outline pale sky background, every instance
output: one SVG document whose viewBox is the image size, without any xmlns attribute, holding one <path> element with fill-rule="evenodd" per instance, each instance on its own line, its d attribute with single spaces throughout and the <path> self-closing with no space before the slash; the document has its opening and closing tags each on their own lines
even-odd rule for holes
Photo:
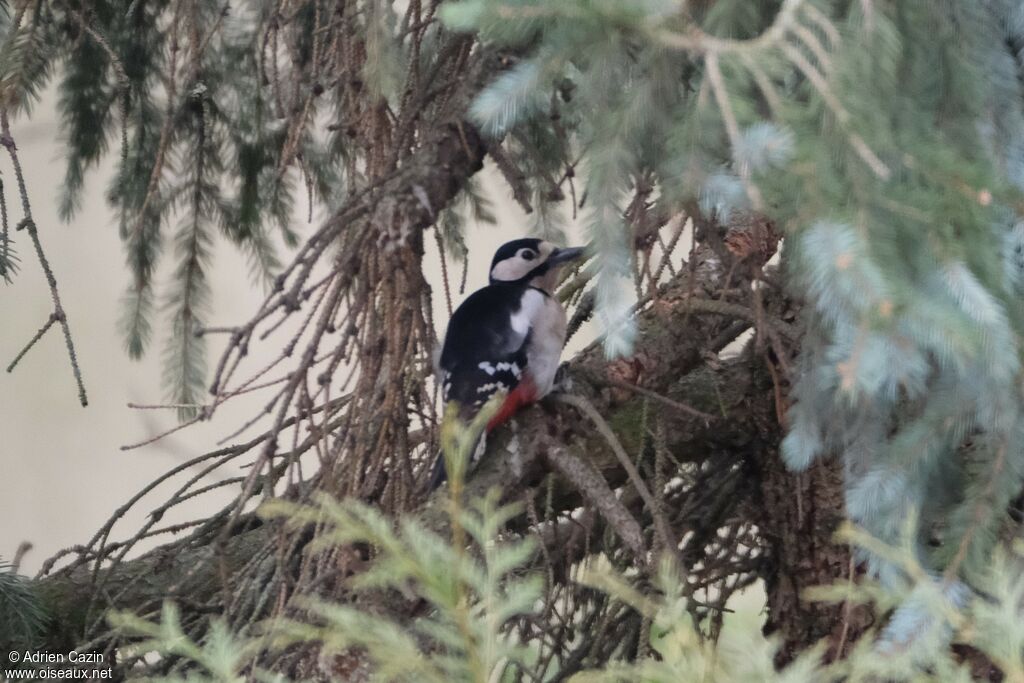
<svg viewBox="0 0 1024 683">
<path fill-rule="evenodd" d="M 0 558 L 10 560 L 23 540 L 35 546 L 22 562 L 21 573 L 34 573 L 45 559 L 62 548 L 87 542 L 113 511 L 160 474 L 187 459 L 216 448 L 216 441 L 232 432 L 264 404 L 259 396 L 238 398 L 221 408 L 212 422 L 198 424 L 150 446 L 123 452 L 120 446 L 142 441 L 175 425 L 173 412 L 130 410 L 127 403 L 161 403 L 165 396 L 160 379 L 163 330 L 158 327 L 149 354 L 140 362 L 129 361 L 117 326 L 128 275 L 116 222 L 103 197 L 114 168 L 110 161 L 88 175 L 82 209 L 71 224 L 61 223 L 56 212 L 59 185 L 65 172 L 52 89 L 29 118 L 11 122 L 43 246 L 55 273 L 74 338 L 89 397 L 89 407 L 80 407 L 62 336 L 55 325 L 10 375 L 2 371 L 52 312 L 49 291 L 26 234 L 14 234 L 22 266 L 12 285 L 0 284 L 0 447 L 5 471 L 0 480 Z M 246 321 L 264 298 L 260 287 L 252 283 L 244 256 L 219 239 L 210 276 L 213 293 L 211 325 L 231 325 Z M 487 172 L 483 182 L 495 203 L 499 226 L 471 226 L 467 240 L 475 257 L 470 266 L 467 294 L 485 283 L 492 250 L 501 242 L 526 235 L 527 219 L 494 173 Z M 434 286 L 436 322 L 447 321 L 433 238 L 428 238 L 428 274 Z M 160 495 L 129 514 L 114 531 L 115 539 L 130 535 L 151 508 L 164 500 Z M 21 218 L 17 196 L 11 192 L 14 178 L 6 155 L 0 155 L 12 225 Z M 252 348 L 253 366 L 271 360 L 275 345 Z M 226 500 L 226 492 L 219 499 L 207 498 L 190 517 L 218 509 Z M 308 233 L 305 207 L 299 206 L 295 223 L 300 231 Z M 223 341 L 211 336 L 209 358 L 211 369 Z M 157 281 L 167 283 L 171 259 L 166 259 Z M 569 353 L 593 337 L 581 334 L 574 338 Z M 239 469 L 225 470 L 220 478 L 238 475 Z"/>
</svg>

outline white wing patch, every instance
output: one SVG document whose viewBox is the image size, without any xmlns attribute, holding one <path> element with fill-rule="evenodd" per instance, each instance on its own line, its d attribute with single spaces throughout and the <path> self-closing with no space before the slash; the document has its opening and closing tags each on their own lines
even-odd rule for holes
<svg viewBox="0 0 1024 683">
<path fill-rule="evenodd" d="M 502 382 L 487 383 L 480 386 L 476 389 L 477 393 L 481 393 L 489 395 L 494 392 L 501 390 L 508 390 L 508 386 Z"/>
<path fill-rule="evenodd" d="M 546 300 L 545 295 L 536 289 L 529 288 L 525 290 L 522 298 L 520 302 L 520 308 L 512 316 L 510 322 L 513 329 L 520 336 L 525 337 L 529 332 L 535 319 L 539 312 L 543 310 Z"/>
<path fill-rule="evenodd" d="M 501 372 L 505 371 L 510 372 L 518 379 L 521 375 L 522 369 L 515 362 L 500 362 L 493 364 L 487 361 L 483 361 L 478 364 L 478 367 L 492 377 L 497 372 Z"/>
</svg>

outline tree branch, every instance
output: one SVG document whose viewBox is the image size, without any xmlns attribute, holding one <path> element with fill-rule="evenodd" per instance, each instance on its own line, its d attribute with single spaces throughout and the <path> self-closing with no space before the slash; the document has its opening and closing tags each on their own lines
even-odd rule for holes
<svg viewBox="0 0 1024 683">
<path fill-rule="evenodd" d="M 18 229 L 25 229 L 30 236 L 49 287 L 53 304 L 53 311 L 48 321 L 38 332 L 7 368 L 7 372 L 12 372 L 18 362 L 35 344 L 56 321 L 60 323 L 78 392 L 79 401 L 83 407 L 87 406 L 88 400 L 71 333 L 66 314 L 63 308 L 55 276 L 43 249 L 36 225 L 33 218 L 24 177 L 15 142 L 11 134 L 7 110 L 0 108 L 0 145 L 5 147 L 13 165 L 22 204 L 23 218 Z"/>
</svg>

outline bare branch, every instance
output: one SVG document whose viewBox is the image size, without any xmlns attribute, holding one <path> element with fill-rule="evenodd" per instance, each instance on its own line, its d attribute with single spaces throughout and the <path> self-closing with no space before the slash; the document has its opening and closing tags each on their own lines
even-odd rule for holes
<svg viewBox="0 0 1024 683">
<path fill-rule="evenodd" d="M 31 239 L 48 284 L 53 305 L 53 311 L 48 322 L 41 328 L 23 350 L 8 367 L 6 371 L 11 372 L 21 358 L 41 338 L 54 322 L 60 323 L 78 392 L 79 401 L 84 408 L 89 404 L 69 325 L 61 301 L 56 279 L 51 266 L 44 252 L 36 225 L 33 219 L 27 189 L 14 138 L 12 137 L 6 109 L 0 109 L 0 144 L 6 149 L 13 166 L 22 204 L 23 219 L 19 226 L 27 231 Z"/>
</svg>

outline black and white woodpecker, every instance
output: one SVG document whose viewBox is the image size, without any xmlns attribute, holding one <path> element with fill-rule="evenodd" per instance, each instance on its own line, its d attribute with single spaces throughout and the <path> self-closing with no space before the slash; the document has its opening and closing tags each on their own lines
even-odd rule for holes
<svg viewBox="0 0 1024 683">
<path fill-rule="evenodd" d="M 500 391 L 507 392 L 502 405 L 486 426 L 485 435 L 510 418 L 520 408 L 540 399 L 553 389 L 566 334 L 566 313 L 553 294 L 561 266 L 581 256 L 584 248 L 561 248 L 541 239 L 525 238 L 505 243 L 496 251 L 490 268 L 488 285 L 470 295 L 454 312 L 447 328 L 438 364 L 444 403 L 455 402 L 460 420 L 469 421 L 494 394 Z M 438 457 L 430 482 L 431 491 L 446 480 L 443 458 Z M 473 457 L 478 458 L 484 446 L 481 441 Z"/>
</svg>

